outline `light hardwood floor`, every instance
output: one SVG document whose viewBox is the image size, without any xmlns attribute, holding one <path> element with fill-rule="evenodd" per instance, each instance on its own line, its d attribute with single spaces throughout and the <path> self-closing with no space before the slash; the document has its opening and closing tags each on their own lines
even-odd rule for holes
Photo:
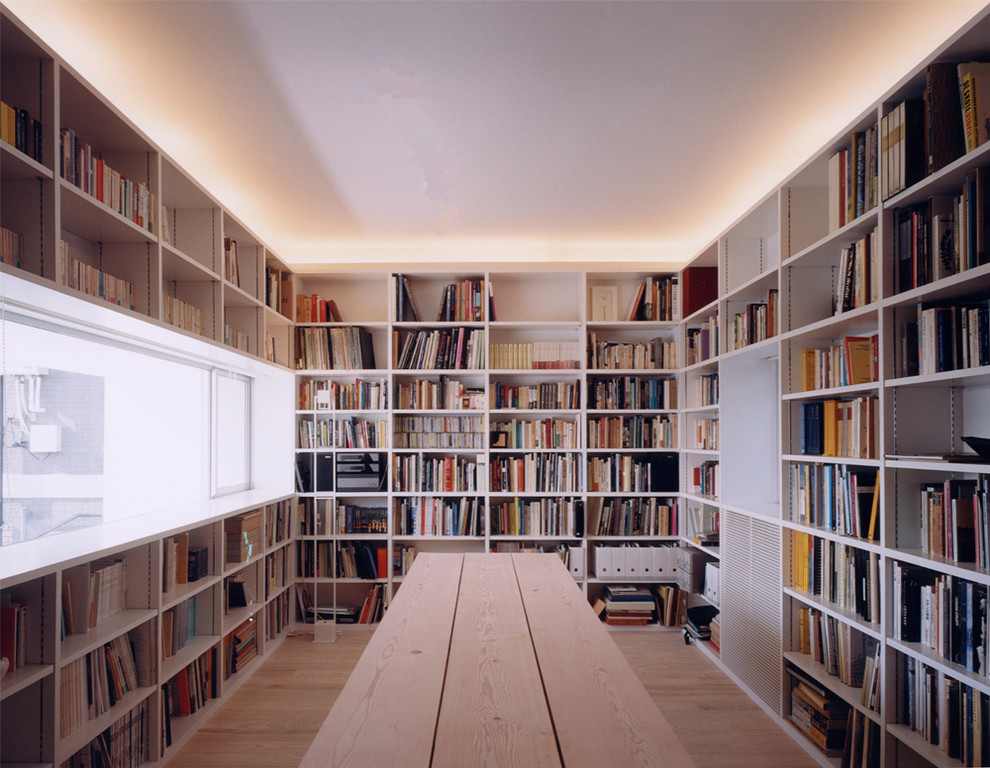
<svg viewBox="0 0 990 768">
<path fill-rule="evenodd" d="M 285 640 L 168 763 L 168 768 L 295 768 L 307 750 L 371 635 L 368 629 L 346 629 L 335 643 L 313 643 L 311 635 L 299 634 Z M 685 645 L 679 632 L 625 631 L 611 633 L 614 639 L 700 768 L 811 768 L 818 764 L 698 649 Z"/>
</svg>

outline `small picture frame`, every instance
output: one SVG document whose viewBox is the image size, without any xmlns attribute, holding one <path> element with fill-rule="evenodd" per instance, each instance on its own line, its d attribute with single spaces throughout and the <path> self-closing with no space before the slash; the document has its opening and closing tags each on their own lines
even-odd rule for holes
<svg viewBox="0 0 990 768">
<path fill-rule="evenodd" d="M 611 322 L 617 320 L 617 303 L 618 299 L 616 286 L 592 286 L 591 291 L 591 320 L 601 322 Z"/>
</svg>

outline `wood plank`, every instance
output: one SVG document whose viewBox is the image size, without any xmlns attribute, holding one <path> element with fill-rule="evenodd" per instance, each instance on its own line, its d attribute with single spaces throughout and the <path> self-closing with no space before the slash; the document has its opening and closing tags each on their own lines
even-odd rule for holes
<svg viewBox="0 0 990 768">
<path fill-rule="evenodd" d="M 589 605 L 574 581 L 556 555 L 516 554 L 513 560 L 547 697 L 553 718 L 563 764 L 567 768 L 662 768 L 684 768 L 696 765 Z"/>
<path fill-rule="evenodd" d="M 465 554 L 444 690 L 435 742 L 433 768 L 461 768 L 468 764 L 482 768 L 530 768 L 560 766 L 556 742 L 510 554 Z"/>
<path fill-rule="evenodd" d="M 394 764 L 397 745 L 401 745 L 402 765 L 407 768 L 429 768 L 456 605 L 463 554 L 419 553 L 406 577 L 302 762 L 299 768 L 377 768 Z"/>
</svg>

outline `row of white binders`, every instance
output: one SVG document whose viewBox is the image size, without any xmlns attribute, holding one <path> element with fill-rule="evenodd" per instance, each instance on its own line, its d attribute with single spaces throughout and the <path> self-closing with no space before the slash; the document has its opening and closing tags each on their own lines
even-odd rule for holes
<svg viewBox="0 0 990 768">
<path fill-rule="evenodd" d="M 655 546 L 634 544 L 627 546 L 595 545 L 594 550 L 594 573 L 597 578 L 638 578 L 669 581 L 676 580 L 679 547 L 671 545 L 659 545 Z"/>
</svg>

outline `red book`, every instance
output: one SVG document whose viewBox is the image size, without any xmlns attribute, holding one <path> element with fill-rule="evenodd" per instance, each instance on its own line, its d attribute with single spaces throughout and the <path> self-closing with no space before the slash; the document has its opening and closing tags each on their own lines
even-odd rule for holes
<svg viewBox="0 0 990 768">
<path fill-rule="evenodd" d="M 379 578 L 386 578 L 388 573 L 388 548 L 385 546 L 381 546 L 376 550 L 377 556 L 377 574 Z"/>
<path fill-rule="evenodd" d="M 697 267 L 686 267 L 682 272 L 680 278 L 682 308 L 683 306 L 682 317 L 687 317 L 713 301 L 717 296 L 717 267 Z"/>
</svg>

